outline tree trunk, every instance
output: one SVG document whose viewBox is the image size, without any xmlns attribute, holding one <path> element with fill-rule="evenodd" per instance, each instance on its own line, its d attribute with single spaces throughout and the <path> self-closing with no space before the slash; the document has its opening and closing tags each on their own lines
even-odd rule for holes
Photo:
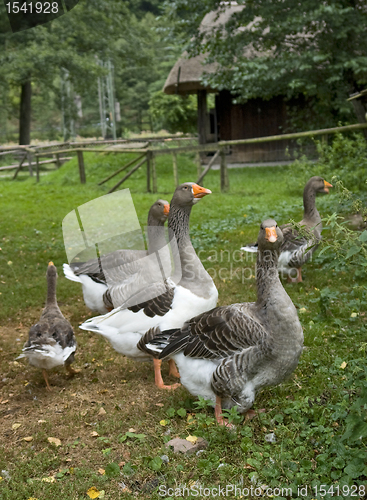
<svg viewBox="0 0 367 500">
<path fill-rule="evenodd" d="M 26 145 L 30 144 L 30 138 L 31 116 L 31 91 L 32 93 L 31 84 L 31 80 L 27 80 L 26 82 L 22 84 L 21 89 L 20 115 L 19 132 L 19 145 Z"/>
<path fill-rule="evenodd" d="M 197 96 L 198 116 L 198 128 L 199 144 L 206 144 L 206 131 L 207 109 L 207 92 L 204 88 L 203 90 L 198 90 Z"/>
</svg>

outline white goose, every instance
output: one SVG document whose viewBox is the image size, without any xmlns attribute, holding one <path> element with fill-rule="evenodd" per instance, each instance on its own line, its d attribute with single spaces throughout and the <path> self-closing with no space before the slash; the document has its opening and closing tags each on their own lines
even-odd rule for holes
<svg viewBox="0 0 367 500">
<path fill-rule="evenodd" d="M 137 343 L 148 329 L 160 325 L 162 329 L 179 328 L 193 315 L 209 310 L 216 305 L 218 293 L 213 281 L 204 268 L 191 243 L 189 233 L 189 219 L 192 207 L 197 202 L 203 197 L 211 193 L 208 189 L 203 188 L 194 183 L 184 183 L 177 187 L 172 198 L 168 220 L 168 229 L 176 239 L 181 268 L 181 277 L 178 283 L 173 282 L 170 278 L 150 285 L 150 291 L 156 288 L 153 298 L 131 306 L 120 306 L 108 314 L 87 320 L 80 328 L 101 334 L 109 341 L 114 349 L 122 354 L 137 360 L 146 361 L 151 360 L 150 356 L 138 349 Z M 161 388 L 171 388 L 175 386 L 164 386 L 160 370 L 161 360 L 154 360 L 155 374 L 155 384 Z"/>
<path fill-rule="evenodd" d="M 69 366 L 74 360 L 74 355 L 77 345 L 72 327 L 68 320 L 64 317 L 58 306 L 56 298 L 56 288 L 57 272 L 56 268 L 52 262 L 50 262 L 47 271 L 47 294 L 46 305 L 38 322 L 29 329 L 29 339 L 24 345 L 22 353 L 17 359 L 26 357 L 31 365 L 41 369 L 46 383 L 47 390 L 51 390 L 48 379 L 47 371 L 57 366 L 64 365 L 70 375 L 78 373 Z"/>
<path fill-rule="evenodd" d="M 135 270 L 141 260 L 149 254 L 163 247 L 166 243 L 163 230 L 162 229 L 168 217 L 169 209 L 169 203 L 164 200 L 157 200 L 151 207 L 148 214 L 148 250 L 127 250 L 123 249 L 112 252 L 101 257 L 101 259 L 93 259 L 83 263 L 75 262 L 71 264 L 63 264 L 63 270 L 66 278 L 82 284 L 84 302 L 88 308 L 101 314 L 105 314 L 121 304 L 116 296 L 113 297 L 113 304 L 109 294 L 104 270 L 115 270 L 121 265 L 123 270 L 125 265 L 136 261 Z M 120 279 L 122 283 L 126 277 L 125 273 L 121 271 L 121 276 L 117 276 L 116 280 Z"/>
<path fill-rule="evenodd" d="M 256 277 L 257 287 L 257 301 L 253 303 L 240 303 L 216 308 L 192 318 L 180 329 L 164 331 L 159 326 L 146 333 L 138 345 L 146 352 L 163 359 L 168 357 L 174 360 L 180 372 L 181 382 L 192 394 L 212 401 L 215 408 L 215 415 L 218 423 L 223 424 L 222 408 L 230 408 L 236 405 L 241 412 L 247 412 L 253 404 L 258 390 L 265 386 L 276 385 L 291 375 L 296 367 L 303 348 L 303 332 L 294 305 L 281 284 L 277 269 L 279 251 L 284 236 L 274 220 L 266 220 L 261 224 L 258 240 L 258 247 Z"/>
</svg>

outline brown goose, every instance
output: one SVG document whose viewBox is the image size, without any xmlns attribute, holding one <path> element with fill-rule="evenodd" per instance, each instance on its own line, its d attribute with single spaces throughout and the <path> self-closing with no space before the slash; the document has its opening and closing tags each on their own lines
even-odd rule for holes
<svg viewBox="0 0 367 500">
<path fill-rule="evenodd" d="M 146 341 L 145 352 L 158 353 L 160 359 L 171 358 L 175 361 L 180 373 L 182 383 L 192 394 L 212 401 L 215 406 L 215 413 L 218 423 L 225 424 L 221 413 L 223 408 L 230 408 L 236 405 L 241 412 L 247 412 L 253 405 L 257 391 L 265 386 L 276 385 L 291 375 L 298 363 L 303 344 L 303 332 L 294 305 L 281 284 L 277 268 L 279 251 L 283 240 L 282 232 L 274 220 L 269 219 L 262 223 L 259 232 L 256 276 L 257 288 L 257 301 L 253 303 L 240 303 L 216 308 L 192 318 L 180 329 L 165 331 L 158 327 L 146 334 L 141 341 L 140 346 Z"/>
<path fill-rule="evenodd" d="M 51 261 L 47 270 L 47 294 L 46 305 L 38 322 L 29 329 L 29 338 L 22 350 L 22 354 L 17 358 L 27 357 L 30 364 L 41 369 L 47 386 L 47 390 L 51 390 L 48 380 L 47 370 L 63 364 L 70 375 L 78 373 L 69 366 L 74 360 L 74 355 L 77 345 L 72 327 L 68 320 L 64 317 L 58 306 L 56 298 L 57 269 Z"/>
<path fill-rule="evenodd" d="M 209 310 L 216 305 L 218 293 L 211 276 L 205 270 L 192 245 L 189 234 L 189 220 L 192 207 L 203 197 L 212 192 L 189 181 L 177 187 L 171 201 L 168 223 L 169 232 L 175 237 L 181 269 L 181 275 L 177 283 L 170 278 L 164 281 L 152 282 L 149 286 L 142 284 L 142 301 L 131 306 L 129 301 L 108 314 L 90 319 L 83 323 L 80 328 L 98 333 L 107 338 L 115 350 L 129 357 L 143 361 L 151 360 L 150 356 L 138 349 L 137 344 L 147 330 L 158 325 L 163 329 L 176 328 L 181 328 L 185 321 L 193 315 Z M 161 360 L 154 360 L 156 385 L 161 388 L 173 388 L 164 385 L 160 370 Z M 144 295 L 148 290 L 152 298 L 145 300 Z"/>
<path fill-rule="evenodd" d="M 329 194 L 329 189 L 332 185 L 319 176 L 314 176 L 306 183 L 303 194 L 304 215 L 299 224 L 302 229 L 302 234 L 289 224 L 280 226 L 283 232 L 284 240 L 280 250 L 278 265 L 279 272 L 286 274 L 289 282 L 302 282 L 302 267 L 311 257 L 321 240 L 322 223 L 320 215 L 316 207 L 316 193 Z M 241 248 L 241 250 L 252 252 L 257 252 L 257 245 L 250 245 Z"/>
<path fill-rule="evenodd" d="M 99 313 L 104 314 L 123 303 L 123 299 L 115 294 L 112 299 L 108 289 L 105 275 L 105 271 L 111 270 L 115 275 L 113 280 L 122 282 L 130 277 L 126 268 L 126 264 L 133 263 L 135 273 L 143 258 L 166 245 L 164 233 L 162 229 L 168 217 L 169 209 L 169 203 L 164 200 L 157 200 L 151 207 L 148 214 L 148 251 L 144 250 L 118 250 L 102 256 L 100 260 L 95 259 L 82 263 L 63 264 L 63 268 L 65 276 L 69 280 L 81 283 L 82 285 L 84 301 L 88 308 Z M 116 276 L 116 269 L 120 268 L 120 272 Z"/>
</svg>

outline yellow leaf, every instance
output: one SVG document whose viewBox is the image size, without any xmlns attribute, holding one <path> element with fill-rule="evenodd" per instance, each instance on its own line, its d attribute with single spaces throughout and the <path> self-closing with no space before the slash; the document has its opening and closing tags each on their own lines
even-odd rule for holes
<svg viewBox="0 0 367 500">
<path fill-rule="evenodd" d="M 29 442 L 33 440 L 33 437 L 32 436 L 28 436 L 28 437 L 23 438 L 24 441 Z"/>
<path fill-rule="evenodd" d="M 307 309 L 303 307 L 299 309 L 299 313 L 303 313 L 302 314 L 308 311 L 307 310 Z"/>
<path fill-rule="evenodd" d="M 34 497 L 31 497 L 27 500 L 38 500 L 38 499 Z"/>
<path fill-rule="evenodd" d="M 165 426 L 170 422 L 167 420 L 162 420 L 158 423 L 160 423 L 160 425 Z"/>
<path fill-rule="evenodd" d="M 49 443 L 54 444 L 56 447 L 61 446 L 61 442 L 60 439 L 52 437 L 48 437 L 47 439 Z"/>
<path fill-rule="evenodd" d="M 350 317 L 352 318 L 356 318 L 358 315 L 359 314 L 354 312 L 352 313 L 351 313 Z"/>
<path fill-rule="evenodd" d="M 186 437 L 186 440 L 193 444 L 195 444 L 197 442 L 198 438 L 196 436 L 188 435 L 190 436 Z"/>
<path fill-rule="evenodd" d="M 19 423 L 15 423 L 12 425 L 12 429 L 15 430 L 19 428 L 20 426 L 21 428 L 21 424 Z"/>
<path fill-rule="evenodd" d="M 100 415 L 104 415 L 106 414 L 106 410 L 105 412 L 104 408 L 101 407 L 98 413 L 98 415 L 102 416 Z"/>
<path fill-rule="evenodd" d="M 104 475 L 105 475 L 105 470 L 101 468 L 99 469 L 98 470 L 99 474 Z"/>
<path fill-rule="evenodd" d="M 94 431 L 92 431 L 91 434 L 92 437 L 98 437 L 99 436 L 98 432 Z"/>
<path fill-rule="evenodd" d="M 189 414 L 187 417 L 187 421 L 189 424 L 193 424 L 195 421 L 195 419 L 193 415 Z"/>
<path fill-rule="evenodd" d="M 0 476 L 0 483 L 4 480 L 3 477 Z"/>
<path fill-rule="evenodd" d="M 52 483 L 56 482 L 56 481 L 55 477 L 51 476 L 49 477 L 45 477 L 40 480 L 44 482 Z"/>
<path fill-rule="evenodd" d="M 97 489 L 96 487 L 92 486 L 92 487 L 88 489 L 87 494 L 91 499 L 95 499 L 99 497 L 100 493 Z"/>
<path fill-rule="evenodd" d="M 340 368 L 344 370 L 346 368 L 347 364 L 344 360 L 340 366 Z"/>
</svg>

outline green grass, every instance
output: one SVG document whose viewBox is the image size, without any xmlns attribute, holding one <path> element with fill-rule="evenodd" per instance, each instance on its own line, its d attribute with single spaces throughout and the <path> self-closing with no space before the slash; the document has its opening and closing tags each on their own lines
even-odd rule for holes
<svg viewBox="0 0 367 500">
<path fill-rule="evenodd" d="M 0 470 L 8 471 L 11 479 L 1 472 L 0 499 L 86 499 L 89 487 L 94 486 L 108 498 L 162 498 L 156 488 L 159 484 L 174 488 L 183 485 L 209 488 L 231 484 L 247 488 L 264 485 L 274 488 L 292 487 L 292 498 L 316 498 L 314 487 L 322 485 L 360 485 L 366 480 L 366 452 L 364 440 L 341 439 L 353 406 L 364 393 L 364 351 L 359 351 L 366 338 L 366 312 L 367 296 L 364 275 L 352 278 L 348 267 L 326 251 L 303 268 L 304 283 L 283 285 L 298 308 L 305 335 L 305 348 L 298 367 L 291 379 L 280 386 L 269 388 L 259 393 L 253 408 L 268 410 L 245 424 L 233 411 L 229 418 L 239 423 L 235 432 L 220 428 L 214 422 L 212 409 L 203 402 L 197 403 L 182 387 L 170 395 L 154 389 L 151 366 L 128 360 L 117 354 L 103 339 L 77 329 L 78 324 L 90 315 L 83 304 L 80 287 L 62 277 L 62 263 L 66 261 L 61 228 L 62 219 L 76 207 L 106 193 L 119 177 L 100 187 L 96 184 L 126 162 L 128 157 L 85 154 L 87 184 L 79 185 L 77 164 L 74 159 L 57 171 L 42 175 L 38 185 L 24 173 L 16 182 L 5 179 L 0 180 L 1 231 L 0 254 L 0 332 L 2 385 L 0 389 L 2 420 L 0 428 L 4 446 L 0 452 Z M 271 215 L 280 224 L 302 217 L 302 190 L 308 173 L 291 167 L 230 169 L 230 193 L 219 193 L 219 171 L 210 171 L 203 184 L 214 192 L 192 209 L 191 236 L 205 266 L 213 276 L 219 291 L 219 304 L 255 300 L 254 256 L 238 252 L 241 245 L 255 241 L 260 221 Z M 42 376 L 36 369 L 14 361 L 31 325 L 39 316 L 45 297 L 45 271 L 51 259 L 59 268 L 58 297 L 62 309 L 74 326 L 79 346 L 75 364 L 83 370 L 81 376 L 67 382 L 59 371 L 52 374 L 53 394 L 45 394 Z M 162 155 L 157 162 L 159 193 L 146 194 L 145 167 L 135 173 L 123 186 L 131 190 L 139 221 L 144 225 L 149 207 L 159 197 L 169 199 L 174 191 L 171 158 Z M 177 435 L 185 438 L 188 434 L 205 437 L 210 445 L 204 453 L 188 457 L 174 454 L 164 447 L 165 442 Z M 196 168 L 192 157 L 178 156 L 180 182 L 196 180 Z M 333 193 L 316 201 L 324 217 L 338 208 L 338 197 Z M 335 490 L 322 498 L 363 498 L 350 493 L 337 495 Z M 46 440 L 49 436 L 59 438 L 63 444 L 57 448 Z M 275 432 L 276 443 L 267 443 L 265 435 Z M 300 486 L 307 487 L 307 494 L 296 493 Z M 55 477 L 52 484 L 41 479 Z M 14 423 L 22 424 L 18 429 L 11 428 Z M 32 442 L 23 440 L 32 435 Z M 168 464 L 162 457 L 168 455 Z"/>
</svg>

